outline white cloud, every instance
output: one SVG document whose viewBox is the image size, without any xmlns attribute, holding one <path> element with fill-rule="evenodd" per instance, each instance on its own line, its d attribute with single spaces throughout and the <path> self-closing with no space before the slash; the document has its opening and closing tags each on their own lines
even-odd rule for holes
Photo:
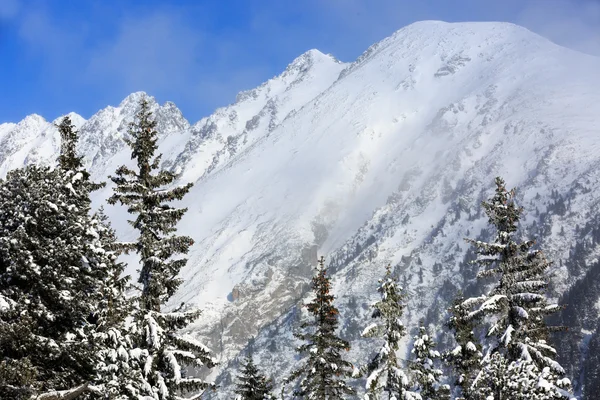
<svg viewBox="0 0 600 400">
<path fill-rule="evenodd" d="M 87 79 L 93 81 L 102 81 L 121 86 L 128 91 L 143 90 L 151 92 L 172 88 L 181 89 L 191 85 L 190 79 L 194 76 L 194 69 L 198 61 L 205 57 L 207 62 L 211 62 L 210 55 L 201 53 L 200 46 L 202 40 L 201 33 L 191 29 L 176 14 L 163 13 L 143 17 L 127 18 L 121 21 L 116 37 L 91 50 L 91 54 L 85 74 Z"/>
<path fill-rule="evenodd" d="M 15 18 L 18 14 L 20 9 L 20 5 L 18 0 L 2 0 L 0 3 L 0 20 L 9 20 Z"/>
<path fill-rule="evenodd" d="M 558 44 L 591 54 L 600 56 L 600 2 L 591 0 L 535 0 L 529 1 L 517 17 L 516 22 L 548 38 Z"/>
</svg>

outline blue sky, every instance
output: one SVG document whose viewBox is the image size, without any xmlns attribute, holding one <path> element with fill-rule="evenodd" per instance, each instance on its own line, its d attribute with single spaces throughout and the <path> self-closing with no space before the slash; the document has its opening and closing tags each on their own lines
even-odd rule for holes
<svg viewBox="0 0 600 400">
<path fill-rule="evenodd" d="M 72 1 L 0 0 L 0 122 L 17 122 L 30 113 L 37 113 L 50 120 L 73 110 L 86 118 L 107 105 L 116 105 L 131 92 L 143 90 L 156 97 L 159 102 L 174 101 L 192 123 L 209 114 L 217 107 L 231 103 L 239 91 L 252 88 L 282 71 L 289 62 L 308 49 L 316 48 L 343 61 L 352 61 L 370 45 L 406 25 L 419 20 L 472 21 L 507 21 L 520 24 L 560 44 L 600 56 L 600 0 L 256 0 L 140 1 L 100 0 Z"/>
</svg>

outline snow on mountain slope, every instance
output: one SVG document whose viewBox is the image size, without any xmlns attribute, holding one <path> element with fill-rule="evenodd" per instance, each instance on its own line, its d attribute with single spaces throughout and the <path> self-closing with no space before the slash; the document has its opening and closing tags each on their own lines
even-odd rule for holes
<svg viewBox="0 0 600 400">
<path fill-rule="evenodd" d="M 207 340 L 223 363 L 222 371 L 251 336 L 257 336 L 257 357 L 268 362 L 272 373 L 283 374 L 293 362 L 292 331 L 303 314 L 296 306 L 306 296 L 317 253 L 328 256 L 344 324 L 342 331 L 354 344 L 351 356 L 363 360 L 371 345 L 358 339 L 384 265 L 391 263 L 411 292 L 406 324 L 413 328 L 422 317 L 433 327 L 440 327 L 446 306 L 458 288 L 469 288 L 475 273 L 464 260 L 469 256 L 463 237 L 485 236 L 486 221 L 478 203 L 491 194 L 494 176 L 501 175 L 518 190 L 519 202 L 525 207 L 528 232 L 539 237 L 542 248 L 556 261 L 553 280 L 554 294 L 560 294 L 586 272 L 569 270 L 569 247 L 582 236 L 577 226 L 585 226 L 596 213 L 600 198 L 594 189 L 600 181 L 600 76 L 600 59 L 562 48 L 520 27 L 504 23 L 448 23 L 429 21 L 410 25 L 371 47 L 352 64 L 344 64 L 313 49 L 297 59 L 281 74 L 253 90 L 241 93 L 235 103 L 190 126 L 173 104 L 153 105 L 162 130 L 160 149 L 165 153 L 164 166 L 180 173 L 180 182 L 196 182 L 183 204 L 190 209 L 179 227 L 196 241 L 182 278 L 186 279 L 172 304 L 182 301 L 202 306 L 204 314 L 192 329 Z M 131 163 L 122 139 L 140 93 L 131 96 L 116 108 L 107 107 L 81 125 L 82 147 L 95 179 L 104 178 L 122 163 Z M 50 162 L 58 147 L 53 129 L 34 115 L 16 125 L 0 124 L 0 149 L 1 172 L 32 161 L 24 157 L 33 153 L 35 162 Z M 107 212 L 124 240 L 133 237 L 122 208 L 108 207 Z M 109 188 L 96 194 L 98 204 L 109 195 Z M 219 379 L 226 384 L 232 377 L 228 370 Z M 560 200 L 565 211 L 556 212 Z"/>
<path fill-rule="evenodd" d="M 201 120 L 192 127 L 192 138 L 174 161 L 180 168 L 183 163 L 187 165 L 183 172 L 182 180 L 194 181 L 205 174 L 213 171 L 262 137 L 269 134 L 282 122 L 326 89 L 335 81 L 345 65 L 332 57 L 315 50 L 310 50 L 293 61 L 282 74 L 264 83 L 255 89 L 239 93 L 234 104 L 217 110 L 214 114 Z"/>
</svg>

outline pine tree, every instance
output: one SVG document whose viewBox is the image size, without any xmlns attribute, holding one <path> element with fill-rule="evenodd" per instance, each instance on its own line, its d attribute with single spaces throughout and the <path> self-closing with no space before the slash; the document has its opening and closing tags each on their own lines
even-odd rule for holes
<svg viewBox="0 0 600 400">
<path fill-rule="evenodd" d="M 0 288 L 1 296 L 11 301 L 11 307 L 0 313 L 0 356 L 3 369 L 27 368 L 28 382 L 18 380 L 0 388 L 0 397 L 18 398 L 28 392 L 33 394 L 48 390 L 69 389 L 89 381 L 94 377 L 95 359 L 91 338 L 96 325 L 100 302 L 98 293 L 103 275 L 107 273 L 106 265 L 97 262 L 96 251 L 103 251 L 95 243 L 96 234 L 89 212 L 89 195 L 86 188 L 77 183 L 82 176 L 60 170 L 31 166 L 20 170 L 11 171 L 0 187 Z"/>
<path fill-rule="evenodd" d="M 288 383 L 299 380 L 298 388 L 294 392 L 294 396 L 318 400 L 335 399 L 342 399 L 346 395 L 351 395 L 356 392 L 344 381 L 353 375 L 354 371 L 352 364 L 342 358 L 341 351 L 347 351 L 351 348 L 348 342 L 335 335 L 339 323 L 338 320 L 339 312 L 333 304 L 334 296 L 330 294 L 331 284 L 324 263 L 325 258 L 321 257 L 318 263 L 317 272 L 313 279 L 313 290 L 316 297 L 306 305 L 309 312 L 313 317 L 313 321 L 304 323 L 300 326 L 306 333 L 295 333 L 296 338 L 306 342 L 297 348 L 298 353 L 308 356 L 301 366 L 294 370 L 286 381 Z"/>
<path fill-rule="evenodd" d="M 455 385 L 458 390 L 456 400 L 477 400 L 481 398 L 477 390 L 471 387 L 479 371 L 479 367 L 482 359 L 481 347 L 474 333 L 475 325 L 473 320 L 469 319 L 469 312 L 476 305 L 477 300 L 466 303 L 464 298 L 460 294 L 455 300 L 450 310 L 451 316 L 447 324 L 449 329 L 453 331 L 456 344 L 454 349 L 445 354 L 445 360 L 452 368 L 456 377 Z"/>
<path fill-rule="evenodd" d="M 273 386 L 272 382 L 263 375 L 254 363 L 252 355 L 246 357 L 242 367 L 241 373 L 238 377 L 238 381 L 235 392 L 237 395 L 235 400 L 257 400 L 274 399 L 272 392 Z"/>
<path fill-rule="evenodd" d="M 0 202 L 2 209 L 0 216 L 0 292 L 6 306 L 0 309 L 0 398 L 26 398 L 32 395 L 51 398 L 55 391 L 65 397 L 78 395 L 91 389 L 90 383 L 105 383 L 99 368 L 101 348 L 96 340 L 97 334 L 114 323 L 115 309 L 122 306 L 122 289 L 128 277 L 121 277 L 125 265 L 116 261 L 117 255 L 111 248 L 114 238 L 102 214 L 91 214 L 90 192 L 102 186 L 91 182 L 80 157 L 76 155 L 77 135 L 69 119 L 65 117 L 59 126 L 62 142 L 58 168 L 54 169 L 32 166 L 10 172 L 5 181 L 0 184 Z"/>
<path fill-rule="evenodd" d="M 99 183 L 94 183 L 89 180 L 90 176 L 89 172 L 85 168 L 83 162 L 83 157 L 77 155 L 78 138 L 78 133 L 73 125 L 69 116 L 65 116 L 57 127 L 61 137 L 61 147 L 58 159 L 59 168 L 65 173 L 75 175 L 77 175 L 77 179 L 73 180 L 76 185 L 82 185 L 86 186 L 88 198 L 84 200 L 89 201 L 89 193 L 105 186 L 105 182 Z M 89 208 L 85 207 L 77 210 L 81 213 L 89 212 Z"/>
<path fill-rule="evenodd" d="M 406 330 L 400 319 L 404 309 L 402 288 L 398 284 L 398 280 L 392 276 L 391 267 L 387 265 L 385 277 L 379 280 L 378 292 L 381 296 L 381 300 L 373 305 L 374 310 L 371 318 L 381 319 L 381 323 L 372 323 L 362 333 L 362 337 L 382 337 L 384 342 L 379 351 L 367 365 L 361 368 L 361 372 L 368 375 L 366 387 L 367 391 L 365 400 L 376 400 L 384 398 L 402 400 L 408 400 L 417 399 L 419 395 L 409 389 L 412 385 L 407 375 L 402 369 L 397 354 L 401 338 L 405 335 Z"/>
<path fill-rule="evenodd" d="M 214 386 L 202 379 L 187 377 L 182 367 L 213 367 L 215 363 L 208 349 L 200 343 L 186 336 L 176 333 L 187 326 L 200 315 L 199 311 L 181 311 L 182 307 L 174 312 L 164 312 L 160 309 L 175 293 L 181 282 L 178 276 L 181 269 L 188 261 L 184 258 L 173 258 L 179 254 L 186 254 L 193 242 L 189 237 L 176 235 L 176 225 L 188 209 L 171 207 L 167 203 L 182 199 L 193 184 L 167 188 L 175 179 L 175 175 L 165 170 L 159 170 L 161 155 L 155 156 L 157 141 L 156 123 L 153 119 L 147 100 L 142 97 L 135 121 L 130 124 L 128 144 L 132 150 L 132 158 L 137 164 L 136 170 L 121 165 L 111 179 L 115 183 L 114 194 L 107 200 L 111 204 L 119 203 L 128 206 L 128 212 L 137 216 L 130 223 L 139 233 L 138 241 L 130 244 L 123 244 L 123 249 L 136 251 L 140 257 L 141 269 L 138 283 L 142 284 L 138 307 L 130 333 L 133 347 L 132 357 L 143 369 L 142 375 L 131 381 L 129 386 L 139 397 L 144 395 L 159 400 L 173 400 L 180 393 L 196 393 Z"/>
<path fill-rule="evenodd" d="M 93 336 L 93 343 L 97 358 L 95 367 L 96 375 L 92 383 L 98 388 L 97 393 L 93 392 L 87 393 L 84 398 L 123 400 L 132 398 L 137 394 L 129 389 L 129 382 L 142 374 L 142 367 L 135 362 L 129 354 L 133 349 L 131 339 L 129 335 L 130 325 L 130 316 L 133 310 L 132 301 L 126 297 L 125 293 L 129 286 L 129 276 L 123 276 L 125 264 L 118 262 L 119 248 L 115 232 L 111 228 L 101 208 L 94 216 L 92 225 L 97 233 L 97 249 L 103 249 L 96 254 L 99 263 L 112 266 L 102 280 L 98 289 L 99 301 L 99 310 L 96 316 L 96 324 Z"/>
<path fill-rule="evenodd" d="M 479 390 L 495 399 L 506 399 L 511 398 L 507 391 L 517 382 L 532 384 L 528 391 L 533 399 L 558 399 L 570 397 L 570 381 L 564 377 L 564 370 L 553 358 L 557 352 L 547 342 L 549 330 L 543 318 L 559 310 L 558 305 L 548 303 L 544 293 L 548 283 L 545 273 L 550 264 L 540 250 L 532 250 L 535 241 L 518 242 L 513 238 L 523 210 L 515 205 L 514 190 L 508 192 L 502 178 L 496 178 L 496 192 L 491 199 L 482 203 L 490 224 L 496 228 L 496 237 L 492 243 L 468 240 L 476 249 L 479 256 L 477 261 L 483 268 L 478 277 L 497 277 L 497 282 L 489 293 L 477 300 L 478 305 L 468 315 L 471 320 L 486 320 L 490 326 L 487 330 L 483 366 L 474 383 Z M 468 306 L 474 299 L 467 299 L 463 305 Z M 539 389 L 534 395 L 535 387 Z"/>
<path fill-rule="evenodd" d="M 450 389 L 448 385 L 439 383 L 443 377 L 443 373 L 437 364 L 441 357 L 440 353 L 435 348 L 436 344 L 432 339 L 423 326 L 419 327 L 419 334 L 414 339 L 413 349 L 411 351 L 413 358 L 410 364 L 410 368 L 414 374 L 421 400 L 450 400 Z"/>
<path fill-rule="evenodd" d="M 127 387 L 128 378 L 132 374 L 140 374 L 141 368 L 131 364 L 127 351 L 131 349 L 131 343 L 128 337 L 126 319 L 132 311 L 131 302 L 125 298 L 125 294 L 130 276 L 123 276 L 125 264 L 117 260 L 120 253 L 115 232 L 111 229 L 107 218 L 101 209 L 89 217 L 89 193 L 102 187 L 106 184 L 90 182 L 90 174 L 85 170 L 82 157 L 77 155 L 78 134 L 67 115 L 57 127 L 61 136 L 61 150 L 58 160 L 59 167 L 66 176 L 74 176 L 73 185 L 75 189 L 88 195 L 79 204 L 73 203 L 72 213 L 79 213 L 81 219 L 87 221 L 88 231 L 92 233 L 88 239 L 90 251 L 82 261 L 95 266 L 91 271 L 96 279 L 96 290 L 94 294 L 97 311 L 88 319 L 91 323 L 89 336 L 95 355 L 94 367 L 95 375 L 92 382 L 98 390 L 85 393 L 82 397 L 91 398 L 130 398 L 121 394 L 128 394 Z"/>
<path fill-rule="evenodd" d="M 61 137 L 61 147 L 60 154 L 58 158 L 59 166 L 65 171 L 78 171 L 83 169 L 83 157 L 77 155 L 77 150 L 78 136 L 74 125 L 73 125 L 69 116 L 65 116 L 57 127 Z"/>
</svg>

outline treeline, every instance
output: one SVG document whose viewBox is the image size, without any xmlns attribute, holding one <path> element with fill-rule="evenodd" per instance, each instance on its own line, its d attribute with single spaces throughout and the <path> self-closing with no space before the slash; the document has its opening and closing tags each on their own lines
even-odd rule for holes
<svg viewBox="0 0 600 400">
<path fill-rule="evenodd" d="M 336 336 L 339 313 L 335 306 L 323 257 L 319 262 L 313 281 L 314 299 L 306 305 L 312 317 L 295 335 L 302 343 L 297 350 L 303 361 L 287 378 L 278 383 L 283 385 L 281 399 L 291 394 L 293 398 L 336 399 L 359 395 L 348 383 L 353 379 L 365 379 L 364 391 L 361 395 L 365 400 L 384 399 L 409 400 L 500 400 L 527 399 L 544 400 L 573 398 L 570 380 L 565 377 L 565 371 L 556 360 L 556 351 L 549 342 L 550 333 L 564 328 L 546 326 L 546 317 L 559 311 L 559 305 L 549 303 L 544 293 L 548 285 L 546 273 L 550 263 L 541 251 L 533 250 L 534 240 L 516 241 L 515 234 L 523 210 L 515 205 L 514 190 L 508 191 L 503 180 L 497 177 L 495 195 L 481 204 L 496 234 L 493 241 L 486 242 L 467 239 L 477 254 L 478 277 L 484 279 L 489 290 L 484 295 L 468 298 L 457 296 L 449 309 L 446 327 L 454 336 L 455 346 L 449 351 L 442 352 L 436 349 L 433 333 L 420 326 L 408 360 L 402 359 L 398 352 L 406 330 L 402 322 L 406 294 L 388 267 L 378 286 L 381 299 L 372 306 L 373 323 L 365 327 L 362 337 L 379 339 L 380 347 L 371 360 L 365 360 L 356 367 L 342 357 L 343 351 L 349 350 L 351 344 Z M 236 392 L 240 399 L 277 398 L 270 390 L 272 385 L 248 357 L 243 365 Z M 248 382 L 257 382 L 250 391 Z"/>
<path fill-rule="evenodd" d="M 120 166 L 111 178 L 115 189 L 107 203 L 126 206 L 139 237 L 133 242 L 119 242 L 102 211 L 92 212 L 90 194 L 105 184 L 93 182 L 76 152 L 77 133 L 67 116 L 58 127 L 62 142 L 57 168 L 30 166 L 10 172 L 0 183 L 0 399 L 118 399 L 155 400 L 200 399 L 207 390 L 224 390 L 189 373 L 217 366 L 207 347 L 180 332 L 200 315 L 200 311 L 188 309 L 184 304 L 169 313 L 163 308 L 180 286 L 179 272 L 186 264 L 185 255 L 193 244 L 192 238 L 177 235 L 176 226 L 187 210 L 168 205 L 175 200 L 181 200 L 193 185 L 172 186 L 176 176 L 160 168 L 155 120 L 143 98 L 126 140 L 136 167 Z M 233 391 L 239 400 L 286 398 L 329 399 L 352 398 L 410 400 L 462 399 L 469 400 L 536 399 L 571 399 L 571 384 L 555 357 L 556 351 L 547 340 L 554 328 L 546 326 L 544 318 L 560 309 L 546 298 L 548 261 L 540 250 L 533 250 L 534 241 L 518 242 L 514 236 L 523 210 L 514 204 L 514 191 L 506 190 L 503 180 L 497 177 L 495 194 L 482 205 L 496 234 L 493 242 L 469 241 L 477 253 L 478 275 L 489 289 L 485 295 L 469 298 L 457 297 L 449 310 L 447 329 L 454 334 L 456 345 L 451 351 L 437 351 L 433 333 L 420 326 L 408 361 L 398 352 L 407 332 L 402 322 L 406 294 L 389 266 L 378 283 L 379 301 L 372 305 L 372 323 L 365 327 L 362 336 L 380 341 L 380 348 L 370 359 L 353 364 L 343 356 L 352 344 L 337 336 L 340 317 L 323 257 L 319 261 L 312 285 L 314 297 L 306 306 L 311 318 L 296 333 L 300 360 L 289 375 L 276 382 L 266 377 L 250 354 L 245 360 Z M 137 286 L 132 284 L 118 256 L 133 251 L 139 256 L 141 268 Z M 357 393 L 355 379 L 362 380 L 365 389 Z"/>
</svg>

